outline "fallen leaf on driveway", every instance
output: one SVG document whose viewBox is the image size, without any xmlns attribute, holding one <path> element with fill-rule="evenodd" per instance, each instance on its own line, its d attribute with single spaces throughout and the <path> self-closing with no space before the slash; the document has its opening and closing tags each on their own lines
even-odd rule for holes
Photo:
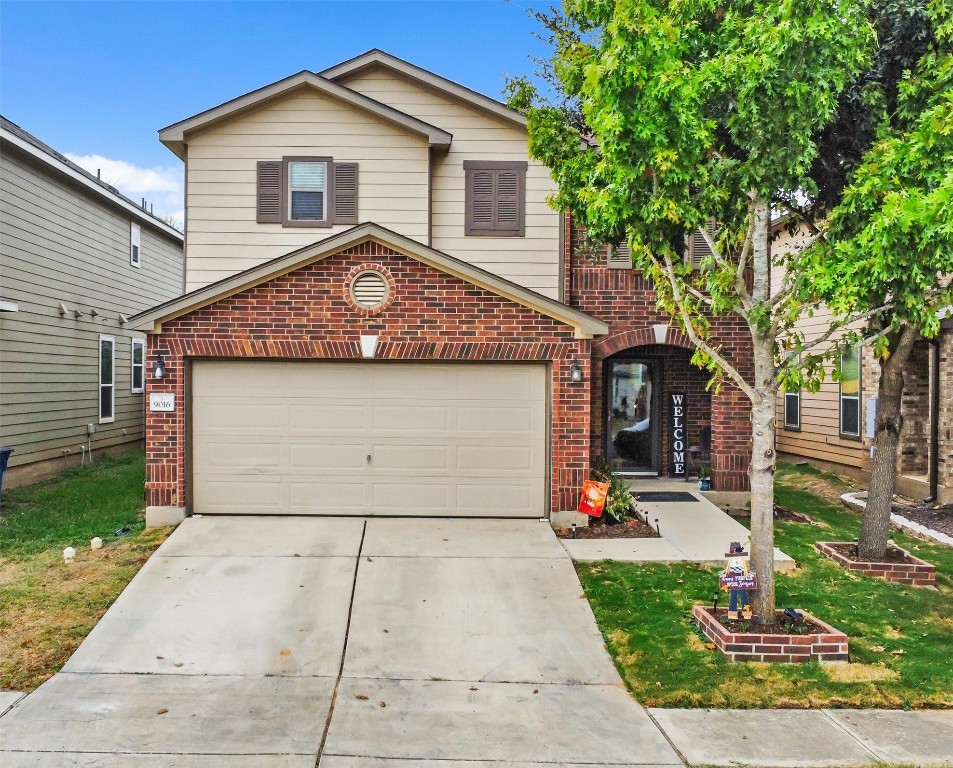
<svg viewBox="0 0 953 768">
<path fill-rule="evenodd" d="M 157 715 L 161 715 L 166 713 L 170 710 L 164 707 L 157 710 Z"/>
<path fill-rule="evenodd" d="M 362 694 L 357 694 L 355 697 L 356 699 L 364 701 L 368 700 L 369 696 Z"/>
<path fill-rule="evenodd" d="M 379 707 L 384 708 L 387 706 L 385 700 L 384 702 L 383 700 L 379 702 Z"/>
</svg>

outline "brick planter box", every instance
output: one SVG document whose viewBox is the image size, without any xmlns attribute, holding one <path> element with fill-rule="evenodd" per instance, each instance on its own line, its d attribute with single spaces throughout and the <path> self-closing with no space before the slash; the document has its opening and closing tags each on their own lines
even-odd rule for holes
<svg viewBox="0 0 953 768">
<path fill-rule="evenodd" d="M 759 633 L 755 632 L 733 633 L 721 624 L 712 613 L 711 606 L 696 604 L 693 608 L 693 618 L 701 630 L 730 661 L 747 661 L 793 663 L 815 660 L 822 662 L 848 662 L 848 639 L 846 635 L 810 614 L 803 613 L 804 618 L 823 628 L 822 632 L 800 635 Z"/>
<path fill-rule="evenodd" d="M 901 563 L 885 562 L 867 562 L 852 560 L 834 549 L 834 545 L 853 544 L 853 542 L 815 542 L 815 549 L 847 569 L 872 577 L 884 578 L 890 581 L 910 586 L 935 588 L 936 566 L 917 558 L 899 547 L 895 547 L 905 554 L 910 562 Z"/>
</svg>

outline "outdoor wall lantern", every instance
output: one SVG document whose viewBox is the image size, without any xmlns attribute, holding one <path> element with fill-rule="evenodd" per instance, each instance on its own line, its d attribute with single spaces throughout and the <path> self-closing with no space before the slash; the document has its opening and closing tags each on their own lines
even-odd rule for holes
<svg viewBox="0 0 953 768">
<path fill-rule="evenodd" d="M 158 354 L 156 362 L 153 371 L 153 377 L 158 380 L 163 378 L 165 374 L 165 363 L 164 358 L 162 354 Z"/>
<path fill-rule="evenodd" d="M 573 359 L 570 369 L 570 374 L 571 382 L 576 383 L 582 382 L 583 378 L 583 372 L 581 367 L 577 361 Z"/>
</svg>

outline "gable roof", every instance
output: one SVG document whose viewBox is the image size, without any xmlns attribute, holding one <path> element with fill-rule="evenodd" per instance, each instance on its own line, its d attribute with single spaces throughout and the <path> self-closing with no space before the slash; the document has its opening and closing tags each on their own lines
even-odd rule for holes
<svg viewBox="0 0 953 768">
<path fill-rule="evenodd" d="M 105 202 L 121 209 L 135 219 L 174 239 L 181 245 L 184 235 L 164 221 L 122 194 L 115 188 L 71 161 L 62 154 L 5 117 L 0 116 L 0 139 L 38 161 L 51 170 L 88 190 Z"/>
<path fill-rule="evenodd" d="M 607 324 L 585 313 L 523 287 L 373 223 L 363 223 L 345 231 L 159 305 L 134 316 L 127 327 L 148 333 L 159 333 L 163 323 L 189 313 L 338 253 L 369 239 L 407 255 L 442 272 L 449 274 L 522 305 L 574 328 L 576 338 L 590 338 L 608 333 Z"/>
<path fill-rule="evenodd" d="M 377 66 L 388 69 L 466 103 L 473 105 L 496 116 L 525 128 L 528 123 L 524 115 L 508 107 L 503 103 L 378 49 L 373 49 L 320 72 L 321 76 L 331 80 L 338 80 Z"/>
<path fill-rule="evenodd" d="M 444 149 L 450 146 L 452 138 L 450 133 L 364 95 L 333 82 L 318 74 L 306 70 L 255 90 L 159 130 L 159 140 L 179 157 L 185 161 L 186 133 L 212 125 L 254 108 L 264 102 L 284 96 L 298 89 L 312 89 L 375 115 L 389 122 L 426 138 L 431 146 Z"/>
</svg>

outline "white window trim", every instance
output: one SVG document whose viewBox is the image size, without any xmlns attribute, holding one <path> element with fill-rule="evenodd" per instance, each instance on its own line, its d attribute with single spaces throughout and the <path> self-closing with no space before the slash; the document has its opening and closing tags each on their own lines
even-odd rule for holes
<svg viewBox="0 0 953 768">
<path fill-rule="evenodd" d="M 130 244 L 129 248 L 130 264 L 137 269 L 141 267 L 142 250 L 141 247 L 141 226 L 135 222 L 130 222 Z"/>
<path fill-rule="evenodd" d="M 132 338 L 131 343 L 130 372 L 130 390 L 132 394 L 140 394 L 144 393 L 145 374 L 145 340 Z M 135 387 L 135 373 L 137 366 L 135 359 L 135 352 L 138 347 L 142 349 L 142 363 L 138 364 L 142 371 L 141 379 L 143 387 Z"/>
<path fill-rule="evenodd" d="M 116 353 L 115 336 L 100 335 L 97 350 L 97 360 L 99 385 L 97 391 L 97 407 L 100 424 L 115 422 L 116 400 L 115 384 L 116 358 Z M 102 380 L 102 346 L 104 341 L 109 341 L 112 345 L 112 363 L 111 367 L 112 379 L 109 383 Z M 102 391 L 105 386 L 111 387 L 112 401 L 112 415 L 109 417 L 103 417 L 102 412 Z"/>
<path fill-rule="evenodd" d="M 857 363 L 857 395 L 845 395 L 843 392 L 843 380 L 839 381 L 838 401 L 839 435 L 848 439 L 859 439 L 861 436 L 861 423 L 862 419 L 861 406 L 861 385 L 862 381 L 861 358 L 861 351 L 859 347 L 854 347 L 853 351 L 856 357 Z M 843 420 L 843 402 L 846 400 L 855 400 L 857 403 L 857 432 L 852 432 L 845 431 Z M 841 372 L 843 369 L 843 350 L 840 355 L 840 360 Z"/>
</svg>

